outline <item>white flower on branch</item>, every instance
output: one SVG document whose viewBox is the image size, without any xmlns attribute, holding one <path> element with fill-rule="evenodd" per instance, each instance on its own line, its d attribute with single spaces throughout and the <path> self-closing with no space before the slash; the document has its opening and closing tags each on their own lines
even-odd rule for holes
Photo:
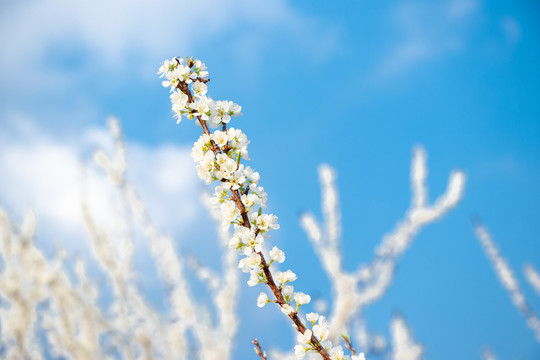
<svg viewBox="0 0 540 360">
<path fill-rule="evenodd" d="M 206 84 L 202 82 L 198 81 L 196 81 L 193 85 L 194 95 L 197 96 L 205 96 L 207 92 L 208 88 Z M 187 95 L 186 98 L 187 100 Z"/>
<path fill-rule="evenodd" d="M 306 313 L 306 318 L 313 326 L 318 320 L 320 315 L 317 313 L 311 312 L 307 314 Z"/>
<path fill-rule="evenodd" d="M 297 340 L 298 344 L 294 348 L 297 359 L 303 359 L 305 356 L 306 352 L 312 349 L 311 338 L 312 334 L 311 330 L 307 329 L 302 335 L 302 333 L 297 335 Z"/>
<path fill-rule="evenodd" d="M 252 287 L 255 286 L 261 282 L 261 277 L 259 271 L 255 270 L 251 270 L 250 275 L 250 277 L 247 283 L 248 285 Z"/>
<path fill-rule="evenodd" d="M 302 305 L 307 304 L 311 301 L 311 297 L 310 296 L 306 294 L 301 292 L 296 292 L 298 293 L 294 293 L 294 299 L 298 306 Z"/>
<path fill-rule="evenodd" d="M 272 260 L 277 262 L 279 263 L 283 263 L 285 259 L 285 255 L 283 251 L 281 250 L 276 246 L 274 246 L 270 252 L 270 256 Z"/>
<path fill-rule="evenodd" d="M 283 285 L 296 280 L 297 278 L 296 274 L 294 273 L 289 269 L 284 272 L 279 271 L 275 273 L 275 278 L 280 286 L 284 286 Z"/>
<path fill-rule="evenodd" d="M 261 263 L 261 261 L 260 256 L 256 253 L 252 253 L 240 260 L 238 267 L 245 273 L 249 272 L 253 269 L 258 269 Z"/>
<path fill-rule="evenodd" d="M 239 267 L 245 272 L 250 272 L 249 286 L 253 286 L 261 282 L 269 286 L 283 313 L 289 316 L 298 331 L 302 334 L 306 331 L 305 326 L 289 303 L 291 294 L 284 294 L 283 288 L 287 283 L 296 280 L 297 276 L 290 270 L 275 273 L 275 279 L 262 251 L 263 239 L 269 237 L 268 231 L 280 229 L 275 215 L 262 213 L 267 197 L 262 187 L 257 185 L 261 176 L 239 162 L 247 157 L 247 137 L 239 130 L 232 129 L 227 130 L 227 125 L 231 120 L 231 116 L 241 115 L 240 106 L 229 101 L 215 101 L 205 96 L 192 96 L 199 91 L 200 85 L 190 87 L 191 80 L 196 80 L 203 73 L 197 70 L 201 61 L 186 58 L 186 65 L 176 58 L 171 61 L 165 62 L 158 73 L 170 80 L 162 85 L 171 87 L 171 91 L 181 90 L 189 100 L 185 107 L 192 110 L 187 117 L 197 119 L 196 123 L 203 128 L 203 134 L 195 144 L 192 152 L 200 178 L 207 183 L 217 180 L 221 182 L 216 187 L 213 203 L 220 204 L 221 216 L 224 228 L 234 224 L 235 233 L 229 243 L 230 248 L 242 251 L 246 257 L 240 260 Z M 331 358 L 327 351 L 334 347 L 329 343 L 321 343 L 315 338 L 311 338 L 313 348 L 326 360 Z M 271 261 L 284 260 L 284 253 L 275 247 L 270 255 Z M 297 307 L 310 301 L 309 295 L 297 293 L 296 297 Z M 253 231 L 253 235 L 247 240 L 244 235 L 248 231 Z M 211 133 L 209 128 L 214 129 L 220 125 L 222 129 Z M 247 197 L 249 192 L 260 199 Z M 326 332 L 320 330 L 325 336 L 319 340 L 326 340 Z M 196 75 L 187 77 L 187 73 Z M 253 206 L 259 205 L 258 211 Z"/>
<path fill-rule="evenodd" d="M 257 299 L 257 306 L 262 308 L 263 307 L 270 301 L 267 294 L 263 292 L 261 292 Z"/>
<path fill-rule="evenodd" d="M 279 225 L 277 222 L 277 216 L 276 216 L 272 214 L 262 214 L 257 217 L 256 222 L 257 227 L 262 231 L 275 230 L 279 229 Z"/>
<path fill-rule="evenodd" d="M 287 300 L 288 297 L 292 297 L 292 296 L 294 292 L 294 287 L 291 285 L 286 285 L 282 287 L 282 291 L 283 295 Z"/>
<path fill-rule="evenodd" d="M 328 338 L 329 332 L 329 325 L 325 317 L 323 316 L 319 316 L 317 324 L 313 326 L 313 335 L 320 340 L 325 340 Z"/>
</svg>

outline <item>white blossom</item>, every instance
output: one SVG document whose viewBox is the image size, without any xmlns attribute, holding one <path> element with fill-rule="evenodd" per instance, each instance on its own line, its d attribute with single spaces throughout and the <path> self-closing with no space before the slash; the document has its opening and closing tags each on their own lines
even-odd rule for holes
<svg viewBox="0 0 540 360">
<path fill-rule="evenodd" d="M 311 345 L 311 341 L 312 331 L 308 329 L 307 328 L 303 334 L 301 334 L 301 333 L 297 335 L 297 342 L 301 344 L 307 344 Z"/>
<path fill-rule="evenodd" d="M 275 230 L 279 229 L 279 224 L 277 224 L 277 216 L 276 216 L 272 214 L 262 214 L 257 217 L 256 222 L 257 227 L 262 231 L 266 231 L 271 229 Z"/>
<path fill-rule="evenodd" d="M 216 130 L 211 136 L 212 140 L 214 140 L 217 145 L 221 147 L 225 146 L 228 142 L 229 139 L 228 136 L 227 132 Z"/>
<path fill-rule="evenodd" d="M 181 91 L 173 91 L 170 96 L 171 101 L 172 105 L 172 109 L 174 113 L 177 118 L 177 124 L 180 123 L 182 115 L 187 114 L 191 111 L 186 107 L 188 100 L 188 96 L 184 93 Z"/>
<path fill-rule="evenodd" d="M 260 283 L 259 273 L 258 269 L 252 269 L 250 273 L 250 278 L 247 283 L 250 286 L 254 286 Z"/>
<path fill-rule="evenodd" d="M 294 292 L 294 298 L 297 305 L 302 305 L 307 304 L 311 301 L 311 297 L 308 295 L 304 293 L 300 292 L 296 292 L 295 294 Z"/>
<path fill-rule="evenodd" d="M 260 202 L 260 197 L 256 194 L 250 193 L 252 194 L 243 195 L 242 194 L 241 199 L 245 206 L 248 210 L 252 207 L 256 205 L 260 205 L 261 201 Z"/>
<path fill-rule="evenodd" d="M 319 318 L 319 314 L 314 312 L 309 312 L 311 313 L 306 314 L 306 318 L 309 322 L 313 324 L 316 323 Z"/>
<path fill-rule="evenodd" d="M 365 357 L 364 353 L 361 353 L 357 355 L 352 355 L 351 358 L 351 360 L 366 360 Z"/>
<path fill-rule="evenodd" d="M 230 128 L 227 132 L 230 140 L 230 144 L 235 150 L 235 151 L 239 153 L 242 158 L 248 159 L 248 155 L 247 146 L 249 143 L 247 137 L 240 129 Z"/>
<path fill-rule="evenodd" d="M 325 317 L 324 316 L 320 316 L 317 325 L 313 325 L 313 333 L 315 337 L 322 341 L 327 339 L 329 333 L 329 329 L 327 321 Z"/>
<path fill-rule="evenodd" d="M 198 59 L 194 61 L 194 73 L 198 75 L 198 77 L 203 78 L 207 78 L 209 74 L 207 70 L 206 72 L 207 68 L 206 65 L 199 60 Z"/>
<path fill-rule="evenodd" d="M 233 178 L 235 170 L 236 170 L 237 166 L 236 162 L 225 154 L 219 154 L 216 156 L 217 170 L 215 173 L 215 177 L 220 180 L 225 179 L 229 180 Z"/>
<path fill-rule="evenodd" d="M 213 100 L 205 96 L 201 96 L 196 98 L 196 99 L 193 103 L 189 104 L 190 108 L 195 111 L 193 114 L 190 114 L 191 118 L 193 118 L 193 116 L 200 116 L 202 120 L 209 120 L 209 116 L 211 115 L 211 109 L 213 106 Z"/>
<path fill-rule="evenodd" d="M 344 352 L 341 346 L 335 346 L 329 350 L 329 354 L 332 360 L 344 360 Z"/>
<path fill-rule="evenodd" d="M 294 291 L 294 287 L 290 285 L 284 285 L 282 289 L 282 294 L 286 297 L 291 297 Z"/>
<path fill-rule="evenodd" d="M 267 195 L 262 186 L 250 186 L 250 188 L 251 192 L 257 195 L 261 200 L 261 204 L 260 204 L 262 208 L 265 208 L 266 206 L 267 199 Z"/>
<path fill-rule="evenodd" d="M 246 273 L 255 268 L 259 268 L 261 261 L 261 259 L 259 255 L 255 253 L 251 253 L 251 254 L 240 260 L 239 263 L 238 267 L 242 269 L 242 271 Z"/>
<path fill-rule="evenodd" d="M 208 151 L 210 147 L 210 141 L 211 137 L 210 136 L 206 134 L 202 134 L 198 140 L 193 144 L 191 155 L 194 160 L 194 161 L 198 162 L 202 161 L 204 156 Z M 213 155 L 211 155 L 211 159 L 213 160 Z"/>
<path fill-rule="evenodd" d="M 206 84 L 202 82 L 198 81 L 196 81 L 192 86 L 193 91 L 195 96 L 205 96 L 207 92 L 208 88 Z"/>
<path fill-rule="evenodd" d="M 262 308 L 263 307 L 267 304 L 266 303 L 270 302 L 270 301 L 266 293 L 262 292 L 261 292 L 257 299 L 257 306 Z"/>
<path fill-rule="evenodd" d="M 275 246 L 274 246 L 270 252 L 271 259 L 279 263 L 283 263 L 285 259 L 285 255 L 284 252 Z"/>
<path fill-rule="evenodd" d="M 251 167 L 247 166 L 244 171 L 244 175 L 249 179 L 252 184 L 256 184 L 259 182 L 260 178 L 260 176 L 258 172 L 254 171 L 253 170 Z M 247 154 L 247 149 L 246 152 Z"/>
<path fill-rule="evenodd" d="M 169 60 L 165 60 L 160 67 L 157 74 L 160 74 L 160 78 L 164 76 L 166 72 L 170 71 L 174 67 L 173 63 Z"/>
<path fill-rule="evenodd" d="M 281 286 L 289 282 L 291 282 L 297 279 L 297 276 L 290 270 L 288 270 L 284 272 L 279 271 L 275 273 L 275 278 L 280 285 Z"/>
<path fill-rule="evenodd" d="M 240 209 L 239 211 L 235 204 L 233 200 L 228 200 L 224 202 L 223 202 L 220 207 L 221 211 L 221 215 L 222 221 L 226 222 L 227 223 L 231 223 L 237 219 L 240 215 Z"/>
<path fill-rule="evenodd" d="M 242 243 L 240 237 L 235 234 L 235 235 L 232 236 L 228 244 L 228 247 L 235 250 L 240 248 L 242 247 Z"/>
<path fill-rule="evenodd" d="M 295 345 L 294 348 L 295 355 L 297 358 L 298 359 L 303 359 L 305 356 L 307 350 L 305 346 L 301 345 Z"/>
<path fill-rule="evenodd" d="M 215 178 L 214 173 L 215 164 L 214 157 L 213 153 L 209 152 L 203 155 L 202 159 L 196 167 L 199 178 L 208 184 L 212 182 Z"/>
<path fill-rule="evenodd" d="M 298 345 L 294 346 L 295 352 L 295 354 L 298 359 L 303 359 L 307 351 L 311 350 L 312 349 L 311 338 L 312 334 L 311 330 L 307 329 L 306 329 L 303 335 L 301 333 L 297 335 L 297 339 Z"/>
<path fill-rule="evenodd" d="M 242 115 L 240 111 L 241 111 L 241 107 L 237 104 L 236 104 L 231 101 L 216 101 L 213 110 L 212 108 L 212 113 L 213 121 L 226 123 L 230 122 L 231 116 L 238 116 Z"/>
</svg>

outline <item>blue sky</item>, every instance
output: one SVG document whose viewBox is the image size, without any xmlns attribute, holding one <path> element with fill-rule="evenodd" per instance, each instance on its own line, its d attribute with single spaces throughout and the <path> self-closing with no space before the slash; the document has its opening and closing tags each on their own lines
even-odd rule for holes
<svg viewBox="0 0 540 360">
<path fill-rule="evenodd" d="M 0 132 L 0 204 L 19 218 L 26 207 L 35 207 L 41 224 L 38 241 L 68 243 L 76 252 L 84 250 L 84 238 L 70 212 L 76 198 L 60 190 L 77 183 L 77 162 L 87 162 L 96 144 L 107 143 L 103 124 L 110 113 L 120 117 L 130 148 L 131 176 L 161 227 L 178 238 L 179 249 L 201 254 L 201 243 L 214 236 L 209 229 L 199 233 L 189 229 L 209 222 L 194 193 L 199 186 L 188 152 L 201 131 L 187 119 L 177 126 L 172 116 L 167 92 L 155 75 L 161 61 L 176 56 L 192 55 L 206 62 L 210 72 L 210 97 L 235 101 L 242 106 L 244 115 L 235 122 L 250 138 L 251 163 L 261 174 L 271 210 L 279 216 L 282 229 L 274 238 L 285 251 L 305 290 L 328 294 L 328 284 L 298 223 L 298 215 L 305 209 L 319 213 L 318 163 L 329 163 L 337 170 L 343 215 L 345 262 L 350 269 L 370 260 L 381 237 L 393 228 L 410 204 L 409 170 L 412 147 L 420 143 L 427 150 L 431 200 L 443 192 L 451 169 L 461 169 L 468 175 L 464 199 L 447 217 L 423 230 L 399 263 L 394 283 L 383 299 L 366 310 L 369 329 L 387 335 L 390 319 L 395 312 L 403 313 L 430 359 L 479 359 L 482 346 L 490 346 L 500 359 L 534 359 L 540 357 L 540 346 L 496 278 L 488 260 L 474 237 L 470 217 L 480 215 L 516 274 L 535 311 L 540 311 L 540 300 L 526 283 L 520 268 L 526 261 L 540 268 L 540 40 L 538 3 L 482 0 L 294 2 L 206 1 L 196 5 L 181 1 L 87 1 L 76 4 L 66 0 L 30 1 L 0 4 Z M 283 319 L 272 320 L 274 309 L 255 309 L 256 291 L 245 290 L 241 304 L 273 324 L 264 330 L 249 317 L 243 318 L 237 344 L 237 358 L 252 358 L 250 340 L 254 335 L 270 346 L 292 347 L 292 339 L 272 335 L 289 326 Z"/>
</svg>

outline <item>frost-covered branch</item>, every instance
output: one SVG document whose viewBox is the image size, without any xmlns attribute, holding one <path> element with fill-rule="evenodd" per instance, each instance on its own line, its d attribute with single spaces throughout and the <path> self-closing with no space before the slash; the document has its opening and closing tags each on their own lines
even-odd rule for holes
<svg viewBox="0 0 540 360">
<path fill-rule="evenodd" d="M 423 349 L 422 346 L 416 343 L 413 337 L 410 329 L 407 325 L 403 317 L 398 315 L 393 318 L 391 325 L 392 349 L 391 360 L 422 360 Z"/>
<path fill-rule="evenodd" d="M 99 150 L 95 156 L 96 162 L 103 167 L 109 178 L 113 180 L 129 210 L 139 220 L 150 245 L 151 253 L 158 268 L 159 274 L 163 280 L 168 291 L 169 315 L 169 323 L 146 325 L 150 327 L 144 337 L 146 344 L 150 344 L 156 336 L 151 336 L 157 328 L 161 330 L 163 343 L 155 347 L 162 350 L 153 350 L 167 354 L 175 354 L 175 358 L 183 359 L 189 356 L 188 332 L 194 333 L 198 344 L 198 358 L 206 359 L 224 358 L 230 356 L 237 325 L 235 315 L 235 304 L 232 300 L 238 292 L 238 277 L 236 273 L 235 255 L 224 252 L 223 278 L 196 263 L 196 274 L 206 273 L 206 281 L 210 281 L 209 275 L 213 284 L 210 288 L 218 319 L 215 325 L 202 306 L 192 297 L 182 263 L 171 238 L 162 234 L 153 224 L 146 208 L 134 189 L 125 178 L 126 161 L 124 147 L 119 126 L 115 119 L 111 119 L 110 128 L 115 140 L 115 154 L 114 161 Z M 145 308 L 132 308 L 143 324 L 148 319 L 157 318 L 149 315 Z M 137 299 L 143 298 L 135 286 L 130 286 L 126 294 Z M 224 240 L 227 236 L 221 228 L 218 232 L 222 249 L 226 247 Z M 125 256 L 123 268 L 129 268 L 130 258 Z M 117 269 L 107 269 L 109 274 L 115 274 Z M 103 261 L 111 256 L 97 255 Z M 114 280 L 123 285 L 129 282 Z M 133 303 L 140 305 L 140 300 Z M 138 332 L 142 331 L 139 323 Z M 132 315 L 130 319 L 138 317 Z"/>
<path fill-rule="evenodd" d="M 508 263 L 500 253 L 490 234 L 485 227 L 479 220 L 475 220 L 473 223 L 476 236 L 494 268 L 497 277 L 509 295 L 514 305 L 526 319 L 527 324 L 531 330 L 535 333 L 536 338 L 540 343 L 540 318 L 531 307 L 519 285 L 519 283 L 512 269 Z M 525 272 L 530 283 L 534 286 L 536 280 L 535 275 L 538 275 L 531 266 L 525 268 Z"/>
<path fill-rule="evenodd" d="M 0 319 L 2 326 L 0 349 L 1 357 L 7 359 L 42 359 L 44 352 L 39 339 L 41 334 L 45 336 L 49 353 L 58 357 L 85 359 L 106 358 L 107 352 L 102 350 L 99 344 L 99 336 L 112 329 L 111 324 L 106 320 L 96 303 L 98 289 L 87 280 L 84 264 L 80 261 L 76 262 L 75 272 L 79 280 L 78 288 L 72 285 L 67 274 L 62 269 L 62 259 L 65 255 L 60 253 L 51 261 L 33 244 L 36 222 L 33 212 L 28 212 L 20 229 L 13 227 L 6 213 L 0 208 L 0 251 L 4 266 L 0 276 Z"/>
<path fill-rule="evenodd" d="M 125 156 L 126 152 L 119 125 L 114 118 L 109 123 L 115 146 L 113 156 L 108 156 L 101 150 L 94 157 L 114 185 L 114 192 L 109 205 L 114 211 L 109 228 L 97 221 L 87 206 L 82 206 L 83 215 L 90 238 L 92 253 L 111 287 L 111 305 L 106 311 L 99 307 L 98 283 L 88 277 L 85 262 L 76 259 L 73 269 L 66 269 L 64 262 L 66 254 L 62 252 L 50 261 L 33 243 L 36 225 L 34 213 L 28 212 L 22 227 L 12 225 L 6 213 L 0 208 L 0 251 L 2 267 L 0 273 L 0 357 L 7 359 L 40 359 L 44 358 L 87 359 L 192 359 L 231 359 L 233 343 L 237 327 L 236 302 L 232 301 L 238 294 L 238 278 L 235 253 L 225 251 L 220 276 L 212 272 L 213 281 L 218 284 L 210 290 L 216 316 L 212 319 L 204 303 L 193 297 L 184 269 L 184 263 L 176 251 L 173 239 L 161 233 L 153 224 L 142 201 L 126 178 L 127 164 Z M 137 272 L 134 266 L 135 238 L 140 231 L 146 236 L 158 273 L 168 292 L 167 315 L 151 306 L 137 284 Z M 226 249 L 228 237 L 221 229 L 218 233 L 220 247 Z"/>
<path fill-rule="evenodd" d="M 349 273 L 344 270 L 342 264 L 343 260 L 339 245 L 341 231 L 340 212 L 337 189 L 335 185 L 336 172 L 328 165 L 320 165 L 319 174 L 321 184 L 323 225 L 318 222 L 313 214 L 307 212 L 301 216 L 301 224 L 312 243 L 332 284 L 333 290 L 333 306 L 330 318 L 330 339 L 337 339 L 342 332 L 346 332 L 352 321 L 361 311 L 363 307 L 378 299 L 386 292 L 392 281 L 396 264 L 399 258 L 409 246 L 417 233 L 424 227 L 445 215 L 460 201 L 464 190 L 465 176 L 462 171 L 454 171 L 450 174 L 446 191 L 431 204 L 428 203 L 426 154 L 423 148 L 417 146 L 413 152 L 413 158 L 411 168 L 411 182 L 412 194 L 411 205 L 404 218 L 398 222 L 394 230 L 385 236 L 376 251 L 375 257 L 369 265 L 361 267 L 354 273 Z"/>
<path fill-rule="evenodd" d="M 527 280 L 532 288 L 534 289 L 536 293 L 540 296 L 540 275 L 536 269 L 530 264 L 525 264 L 523 268 L 523 271 Z"/>
</svg>

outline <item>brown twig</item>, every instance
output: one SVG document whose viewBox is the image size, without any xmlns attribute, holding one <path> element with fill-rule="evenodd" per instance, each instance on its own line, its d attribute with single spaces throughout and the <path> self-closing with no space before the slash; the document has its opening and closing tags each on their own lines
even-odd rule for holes
<svg viewBox="0 0 540 360">
<path fill-rule="evenodd" d="M 254 350 L 259 357 L 264 360 L 267 360 L 266 352 L 263 352 L 259 343 L 257 339 L 256 337 L 252 342 L 255 346 Z"/>
<path fill-rule="evenodd" d="M 346 347 L 351 353 L 351 355 L 356 355 L 356 350 L 353 346 L 349 336 L 344 334 L 341 334 L 342 337 L 346 343 Z"/>
</svg>

